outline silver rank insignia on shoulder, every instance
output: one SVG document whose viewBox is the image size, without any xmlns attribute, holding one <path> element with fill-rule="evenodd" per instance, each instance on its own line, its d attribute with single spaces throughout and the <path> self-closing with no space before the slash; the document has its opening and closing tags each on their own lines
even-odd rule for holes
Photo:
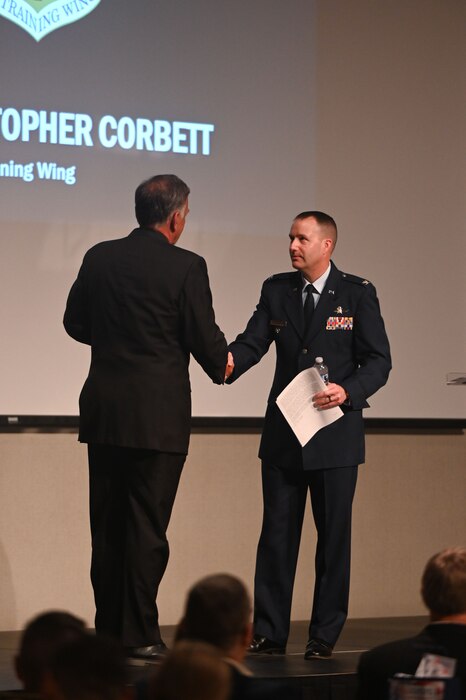
<svg viewBox="0 0 466 700">
<path fill-rule="evenodd" d="M 363 280 L 362 283 L 364 285 L 368 285 L 369 283 L 369 281 L 367 280 Z"/>
</svg>

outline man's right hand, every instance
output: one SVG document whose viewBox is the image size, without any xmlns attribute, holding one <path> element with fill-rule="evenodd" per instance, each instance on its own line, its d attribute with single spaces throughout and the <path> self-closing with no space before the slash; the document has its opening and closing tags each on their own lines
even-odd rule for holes
<svg viewBox="0 0 466 700">
<path fill-rule="evenodd" d="M 234 361 L 233 356 L 231 352 L 228 352 L 228 356 L 227 363 L 225 371 L 225 375 L 224 379 L 227 380 L 230 376 L 232 373 L 234 369 Z"/>
</svg>

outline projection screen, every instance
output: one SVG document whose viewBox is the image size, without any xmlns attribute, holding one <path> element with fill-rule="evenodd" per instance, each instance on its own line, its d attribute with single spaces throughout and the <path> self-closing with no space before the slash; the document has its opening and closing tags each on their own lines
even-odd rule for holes
<svg viewBox="0 0 466 700">
<path fill-rule="evenodd" d="M 242 331 L 257 302 L 262 281 L 272 273 L 291 270 L 287 248 L 292 216 L 305 209 L 321 209 L 335 216 L 341 233 L 334 260 L 341 269 L 369 278 L 377 288 L 393 351 L 394 369 L 389 383 L 371 402 L 370 418 L 460 418 L 464 415 L 465 387 L 447 383 L 447 374 L 466 374 L 464 316 L 464 140 L 459 137 L 466 111 L 460 68 L 465 49 L 457 27 L 465 12 L 459 3 L 409 2 L 402 8 L 375 8 L 372 2 L 255 0 L 220 3 L 209 0 L 0 0 L 0 278 L 1 370 L 0 416 L 76 416 L 78 396 L 89 365 L 89 348 L 73 342 L 61 327 L 66 297 L 86 250 L 98 241 L 125 236 L 135 227 L 133 198 L 136 185 L 156 172 L 179 174 L 191 187 L 190 216 L 179 245 L 203 254 L 208 264 L 217 320 L 230 341 Z M 272 376 L 274 349 L 233 387 L 214 387 L 193 360 L 191 368 L 194 416 L 262 417 Z M 450 34 L 449 51 L 429 42 L 441 32 Z"/>
</svg>

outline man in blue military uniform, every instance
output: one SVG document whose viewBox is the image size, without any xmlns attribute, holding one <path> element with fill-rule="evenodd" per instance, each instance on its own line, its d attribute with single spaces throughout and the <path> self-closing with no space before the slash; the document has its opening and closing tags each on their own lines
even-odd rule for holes
<svg viewBox="0 0 466 700">
<path fill-rule="evenodd" d="M 367 398 L 386 383 L 391 367 L 390 349 L 374 286 L 366 280 L 339 271 L 331 260 L 337 237 L 337 228 L 333 218 L 319 211 L 307 211 L 298 215 L 291 224 L 289 252 L 295 272 L 273 275 L 263 285 L 260 300 L 245 330 L 230 347 L 236 365 L 228 382 L 234 381 L 260 360 L 274 341 L 277 355 L 275 374 L 269 397 L 259 454 L 262 464 L 264 511 L 262 529 L 257 552 L 254 599 L 254 636 L 250 651 L 254 653 L 284 653 L 288 637 L 293 587 L 306 499 L 309 490 L 318 539 L 316 554 L 316 575 L 306 659 L 330 657 L 347 616 L 349 589 L 352 502 L 356 485 L 358 465 L 364 462 L 364 431 L 362 409 L 368 406 Z M 339 406 L 343 412 L 343 417 L 319 431 L 305 446 L 301 446 L 276 404 L 277 396 L 299 372 L 312 366 L 317 356 L 323 357 L 329 369 L 330 384 L 312 398 L 314 405 L 322 411 Z"/>
</svg>

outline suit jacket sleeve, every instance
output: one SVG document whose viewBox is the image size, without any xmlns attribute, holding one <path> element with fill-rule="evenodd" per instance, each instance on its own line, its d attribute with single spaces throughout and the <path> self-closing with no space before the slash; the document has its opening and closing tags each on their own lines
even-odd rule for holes
<svg viewBox="0 0 466 700">
<path fill-rule="evenodd" d="M 203 258 L 197 257 L 195 263 L 189 268 L 183 290 L 181 307 L 182 323 L 182 335 L 186 349 L 190 352 L 213 382 L 219 384 L 223 384 L 227 359 L 227 345 L 224 335 L 216 323 L 206 264 Z"/>
<path fill-rule="evenodd" d="M 237 336 L 236 340 L 230 344 L 229 349 L 233 356 L 235 365 L 234 370 L 227 383 L 231 383 L 237 379 L 244 373 L 253 366 L 258 363 L 267 352 L 272 342 L 270 330 L 270 319 L 269 306 L 264 284 L 262 288 L 260 299 L 255 311 L 249 321 L 244 332 Z"/>
<path fill-rule="evenodd" d="M 86 257 L 85 257 L 77 278 L 72 286 L 68 296 L 63 322 L 66 332 L 74 339 L 79 342 L 91 345 L 91 334 L 90 313 L 86 281 Z"/>
</svg>

